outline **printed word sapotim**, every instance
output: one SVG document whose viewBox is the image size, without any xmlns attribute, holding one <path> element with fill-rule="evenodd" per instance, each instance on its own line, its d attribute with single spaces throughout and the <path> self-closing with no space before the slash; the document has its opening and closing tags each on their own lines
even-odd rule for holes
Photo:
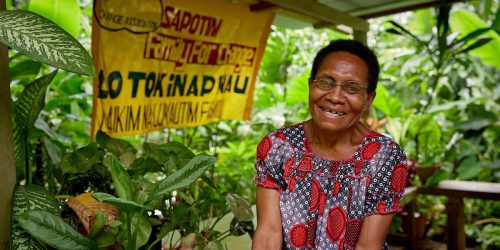
<svg viewBox="0 0 500 250">
<path fill-rule="evenodd" d="M 219 30 L 222 24 L 223 20 L 219 18 L 203 15 L 192 13 L 188 11 L 184 11 L 171 6 L 165 6 L 165 21 L 161 23 L 161 27 L 167 29 L 174 30 L 177 32 L 181 32 L 186 31 L 190 34 L 197 35 L 209 36 L 213 37 L 217 36 Z"/>
</svg>

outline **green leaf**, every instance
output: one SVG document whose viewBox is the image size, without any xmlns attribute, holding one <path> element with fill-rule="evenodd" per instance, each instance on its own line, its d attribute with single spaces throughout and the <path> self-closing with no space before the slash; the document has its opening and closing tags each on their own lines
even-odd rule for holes
<svg viewBox="0 0 500 250">
<path fill-rule="evenodd" d="M 15 216 L 16 220 L 21 226 L 24 229 L 40 241 L 41 241 L 57 249 L 66 249 L 70 250 L 83 249 L 87 250 L 90 249 L 97 249 L 95 243 L 79 233 L 65 222 L 63 219 L 49 212 L 43 211 L 29 211 L 23 214 Z"/>
<path fill-rule="evenodd" d="M 23 230 L 14 218 L 14 217 L 22 214 L 28 211 L 43 210 L 58 216 L 60 212 L 59 203 L 53 196 L 53 195 L 43 188 L 43 187 L 35 185 L 27 185 L 25 186 L 16 186 L 13 193 L 12 208 L 9 238 L 11 249 L 46 249 L 43 243 L 40 242 Z"/>
<path fill-rule="evenodd" d="M 309 77 L 309 73 L 310 72 L 306 71 L 299 76 L 293 79 L 290 85 L 287 89 L 286 96 L 285 100 L 286 100 L 287 105 L 291 106 L 295 104 L 302 104 L 305 106 L 307 106 L 309 99 L 309 85 L 308 81 Z"/>
<path fill-rule="evenodd" d="M 39 115 L 45 104 L 45 96 L 48 86 L 58 71 L 56 70 L 51 73 L 47 75 L 43 76 L 26 86 L 21 95 L 14 104 L 15 120 L 18 124 L 16 125 L 20 128 L 28 129 L 32 127 Z"/>
<path fill-rule="evenodd" d="M 496 31 L 496 33 L 500 35 L 500 8 L 498 8 L 496 13 L 495 18 L 491 26 L 492 29 Z"/>
<path fill-rule="evenodd" d="M 480 118 L 472 118 L 462 123 L 457 125 L 457 128 L 461 130 L 479 130 L 489 126 L 493 124 L 493 123 L 490 119 Z"/>
<path fill-rule="evenodd" d="M 452 13 L 450 20 L 450 26 L 454 32 L 458 32 L 462 34 L 467 34 L 479 29 L 486 28 L 490 27 L 483 20 L 474 13 L 470 11 L 463 9 L 458 9 Z M 491 30 L 483 34 L 485 36 L 493 39 L 492 41 L 480 47 L 473 50 L 469 51 L 470 54 L 479 58 L 483 63 L 500 68 L 500 50 L 497 48 L 500 48 L 500 35 L 494 31 Z"/>
<path fill-rule="evenodd" d="M 176 207 L 176 209 L 172 210 L 172 214 L 170 217 L 171 220 L 168 223 L 164 223 L 161 227 L 155 238 L 156 240 L 149 245 L 147 249 L 151 250 L 154 245 L 162 240 L 169 233 L 176 229 L 180 222 L 184 220 L 185 220 L 186 217 L 189 211 L 185 207 L 179 206 L 180 207 Z"/>
<path fill-rule="evenodd" d="M 161 181 L 158 190 L 158 195 L 163 195 L 174 190 L 184 187 L 189 185 L 201 176 L 208 167 L 215 163 L 216 159 L 215 157 L 206 155 L 197 155 L 188 163 L 181 169 L 172 174 Z"/>
<path fill-rule="evenodd" d="M 23 53 L 36 60 L 64 70 L 91 76 L 95 76 L 95 70 L 91 56 L 80 43 L 69 34 L 51 21 L 33 12 L 20 10 L 13 11 L 0 11 L 0 41 L 10 47 Z"/>
<path fill-rule="evenodd" d="M 116 206 L 121 210 L 127 211 L 131 211 L 137 208 L 145 209 L 148 210 L 152 210 L 152 209 L 139 204 L 132 201 L 126 200 L 119 198 L 117 198 L 109 194 L 96 192 L 92 194 L 93 197 L 99 201 L 105 203 L 111 204 Z"/>
<path fill-rule="evenodd" d="M 111 165 L 110 170 L 113 181 L 114 186 L 118 197 L 125 200 L 133 200 L 133 189 L 131 185 L 130 177 L 126 171 L 120 164 L 113 155 L 111 161 Z"/>
<path fill-rule="evenodd" d="M 97 143 L 93 142 L 88 145 L 78 149 L 75 151 L 65 155 L 62 160 L 60 166 L 61 170 L 65 173 L 84 173 L 88 171 L 91 167 L 101 161 L 101 160 L 105 152 L 99 151 L 96 144 Z"/>
<path fill-rule="evenodd" d="M 415 11 L 414 18 L 410 24 L 411 28 L 411 30 L 415 31 L 420 34 L 427 34 L 432 33 L 432 28 L 434 27 L 435 23 L 434 13 L 433 13 L 431 8 L 424 8 L 426 9 L 422 9 Z"/>
<path fill-rule="evenodd" d="M 96 213 L 94 220 L 91 227 L 91 233 L 90 231 L 88 237 L 92 238 L 96 237 L 105 227 L 108 223 L 108 218 L 106 214 L 100 210 L 97 210 Z"/>
<path fill-rule="evenodd" d="M 254 216 L 250 206 L 249 202 L 242 198 L 236 194 L 232 193 L 228 193 L 226 196 L 226 200 L 229 204 L 233 213 L 235 217 L 238 221 L 250 221 L 252 220 Z"/>
<path fill-rule="evenodd" d="M 425 185 L 427 187 L 432 187 L 438 185 L 440 181 L 447 179 L 449 176 L 449 172 L 443 169 L 440 169 L 430 177 L 429 178 L 426 182 Z"/>
<path fill-rule="evenodd" d="M 385 31 L 392 34 L 404 36 L 403 33 L 402 33 L 399 31 L 393 28 L 390 28 Z"/>
<path fill-rule="evenodd" d="M 472 40 L 489 31 L 491 28 L 487 27 L 489 28 L 484 28 L 478 29 L 469 33 L 463 37 L 459 39 L 454 41 L 451 45 L 452 46 L 457 45 L 457 44 L 461 46 L 466 43 Z"/>
<path fill-rule="evenodd" d="M 12 79 L 20 78 L 29 75 L 37 76 L 41 68 L 42 64 L 39 62 L 29 59 L 16 64 L 14 64 L 9 70 L 9 77 Z"/>
<path fill-rule="evenodd" d="M 259 81 L 272 84 L 281 82 L 282 78 L 281 76 L 286 68 L 285 68 L 287 61 L 288 47 L 286 43 L 287 39 L 284 34 L 279 31 L 274 31 L 270 33 L 265 49 L 265 50 L 260 67 L 259 76 Z"/>
<path fill-rule="evenodd" d="M 96 141 L 103 147 L 104 147 L 112 153 L 117 156 L 118 156 L 126 152 L 131 152 L 135 154 L 137 151 L 134 146 L 127 141 L 111 137 L 105 133 L 101 131 L 98 131 L 96 137 Z"/>
<path fill-rule="evenodd" d="M 61 161 L 61 152 L 60 148 L 49 139 L 48 139 L 45 137 L 42 138 L 43 144 L 44 146 L 47 152 L 47 153 L 53 164 L 59 164 Z"/>
<path fill-rule="evenodd" d="M 461 162 L 457 169 L 458 173 L 458 177 L 463 180 L 469 180 L 474 178 L 478 176 L 483 169 L 483 165 L 478 162 L 477 158 L 474 156 L 470 156 L 461 161 Z"/>
<path fill-rule="evenodd" d="M 387 116 L 390 117 L 396 117 L 400 115 L 402 104 L 397 98 L 391 97 L 391 96 L 387 89 L 381 84 L 380 83 L 377 87 L 377 98 L 374 99 L 373 105 L 375 108 L 379 110 Z"/>
<path fill-rule="evenodd" d="M 119 232 L 117 236 L 118 241 L 127 249 L 140 249 L 140 247 L 146 244 L 152 232 L 152 228 L 151 224 L 148 219 L 148 216 L 144 213 L 135 212 L 132 216 L 131 221 L 131 226 L 132 236 L 133 240 L 128 237 L 127 232 L 127 227 L 126 223 L 123 223 Z M 131 243 L 132 245 L 134 241 L 136 245 L 129 246 Z"/>
<path fill-rule="evenodd" d="M 57 24 L 69 33 L 74 37 L 78 37 L 80 29 L 81 10 L 77 0 L 31 0 L 28 9 L 41 15 Z"/>
<path fill-rule="evenodd" d="M 16 164 L 16 167 L 19 171 L 24 172 L 26 161 L 26 147 L 28 143 L 28 130 L 32 127 L 44 106 L 45 102 L 45 94 L 48 86 L 58 71 L 53 71 L 53 72 L 37 79 L 33 82 L 26 86 L 18 100 L 14 103 L 13 120 L 13 126 L 14 148 Z"/>
<path fill-rule="evenodd" d="M 469 51 L 473 50 L 482 46 L 488 43 L 493 39 L 491 38 L 482 38 L 480 39 L 479 39 L 469 46 L 455 53 L 459 54 L 464 53 L 465 53 Z"/>
<path fill-rule="evenodd" d="M 398 28 L 403 35 L 405 35 L 416 42 L 420 44 L 424 44 L 424 42 L 422 41 L 416 36 L 408 30 L 399 24 L 394 21 L 390 20 L 392 21 L 389 21 L 392 25 Z"/>
</svg>

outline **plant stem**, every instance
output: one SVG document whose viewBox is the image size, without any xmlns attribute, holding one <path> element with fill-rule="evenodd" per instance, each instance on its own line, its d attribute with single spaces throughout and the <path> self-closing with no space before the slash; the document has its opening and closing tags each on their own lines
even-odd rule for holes
<svg viewBox="0 0 500 250">
<path fill-rule="evenodd" d="M 210 231 L 213 231 L 214 228 L 217 224 L 224 216 L 230 212 L 230 211 L 228 208 L 225 212 L 218 216 L 214 223 L 212 225 L 210 229 Z"/>
<path fill-rule="evenodd" d="M 225 231 L 219 235 L 218 240 L 221 241 L 225 239 L 226 238 L 231 235 L 231 233 L 229 229 Z"/>
<path fill-rule="evenodd" d="M 0 141 L 2 142 L 0 146 L 0 171 L 2 174 L 2 181 L 0 181 L 0 210 L 0 249 L 9 249 L 9 244 L 8 243 L 10 214 L 11 208 L 12 192 L 16 183 L 16 170 L 14 156 L 12 122 L 12 103 L 9 80 L 8 54 L 7 47 L 0 42 Z M 5 10 L 6 6 L 6 0 L 0 0 L 0 10 Z"/>
</svg>

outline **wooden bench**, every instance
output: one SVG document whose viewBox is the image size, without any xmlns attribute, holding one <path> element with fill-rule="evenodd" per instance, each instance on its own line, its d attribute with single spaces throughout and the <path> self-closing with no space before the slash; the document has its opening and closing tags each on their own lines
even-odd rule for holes
<svg viewBox="0 0 500 250">
<path fill-rule="evenodd" d="M 476 182 L 472 181 L 444 180 L 434 187 L 420 187 L 416 190 L 418 194 L 447 196 L 448 200 L 446 204 L 447 220 L 447 243 L 448 249 L 459 250 L 465 249 L 465 231 L 464 229 L 465 223 L 463 198 L 471 198 L 491 200 L 500 200 L 500 183 Z M 413 230 L 413 232 L 408 232 L 409 238 L 409 243 L 414 245 L 416 241 Z M 411 202 L 414 199 L 410 199 L 407 203 Z M 411 207 L 411 205 L 409 209 L 415 209 Z"/>
</svg>

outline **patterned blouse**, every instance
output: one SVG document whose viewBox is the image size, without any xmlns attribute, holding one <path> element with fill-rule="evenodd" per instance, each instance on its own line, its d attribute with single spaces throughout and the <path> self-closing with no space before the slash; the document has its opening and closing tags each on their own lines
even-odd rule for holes
<svg viewBox="0 0 500 250">
<path fill-rule="evenodd" d="M 401 147 L 389 138 L 371 130 L 356 150 L 352 159 L 338 161 L 326 159 L 312 152 L 310 145 L 302 124 L 286 127 L 274 131 L 267 135 L 258 145 L 256 165 L 257 176 L 255 180 L 258 185 L 266 188 L 277 189 L 280 193 L 280 206 L 283 235 L 283 249 L 353 249 L 359 236 L 363 219 L 368 216 L 375 214 L 387 214 L 401 211 L 399 201 L 405 189 L 407 172 L 406 157 Z M 384 243 L 384 250 L 388 245 Z"/>
</svg>

